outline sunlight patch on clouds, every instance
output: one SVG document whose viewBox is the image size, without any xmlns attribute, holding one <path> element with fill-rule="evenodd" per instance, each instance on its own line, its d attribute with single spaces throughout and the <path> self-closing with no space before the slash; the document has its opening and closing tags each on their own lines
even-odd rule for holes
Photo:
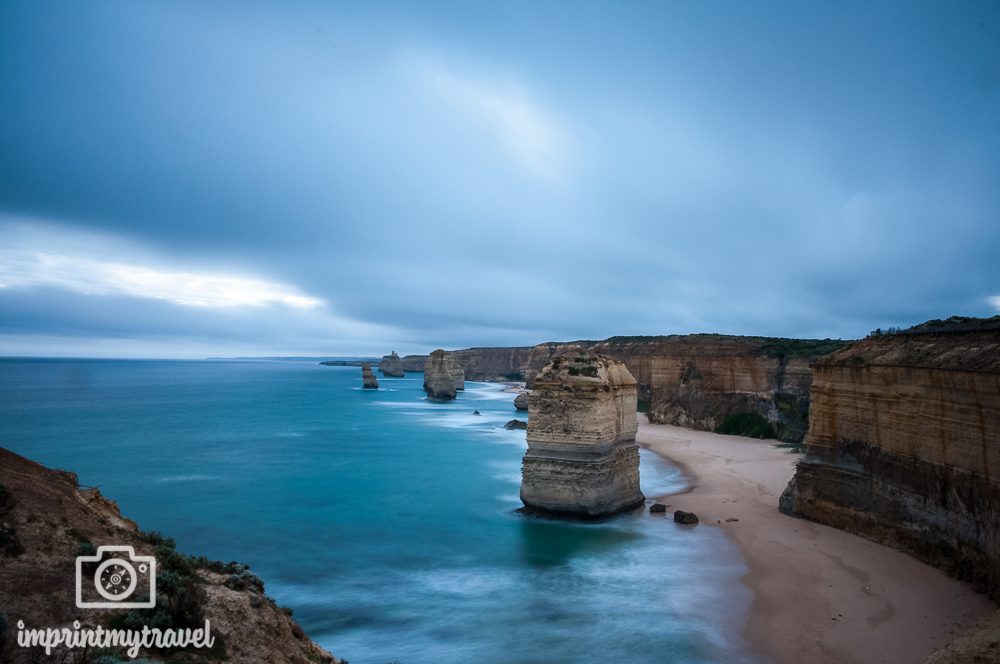
<svg viewBox="0 0 1000 664">
<path fill-rule="evenodd" d="M 131 260 L 124 261 L 90 255 L 78 240 L 60 248 L 57 236 L 48 238 L 43 242 L 31 243 L 12 239 L 11 234 L 1 233 L 0 240 L 13 240 L 0 246 L 0 288 L 54 287 L 90 295 L 123 295 L 169 301 L 186 306 L 212 308 L 255 307 L 281 305 L 297 309 L 314 309 L 325 305 L 321 299 L 301 293 L 292 286 L 248 276 L 188 270 Z"/>
<path fill-rule="evenodd" d="M 988 303 L 992 306 L 998 311 L 1000 311 L 1000 295 L 996 295 L 988 298 Z"/>
<path fill-rule="evenodd" d="M 501 137 L 506 146 L 525 167 L 536 175 L 554 179 L 561 174 L 565 138 L 561 127 L 532 97 L 528 90 L 515 79 L 508 77 L 500 81 L 492 81 L 458 75 L 439 66 L 428 63 L 421 70 L 431 89 L 459 110 L 470 112 L 484 121 Z"/>
</svg>

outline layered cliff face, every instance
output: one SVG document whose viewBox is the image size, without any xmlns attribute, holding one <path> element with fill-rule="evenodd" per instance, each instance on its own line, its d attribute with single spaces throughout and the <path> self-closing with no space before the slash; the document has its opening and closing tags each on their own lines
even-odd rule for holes
<svg viewBox="0 0 1000 664">
<path fill-rule="evenodd" d="M 641 505 L 644 499 L 639 487 L 639 457 L 636 442 L 636 382 L 623 364 L 593 353 L 581 351 L 555 358 L 543 368 L 534 381 L 535 389 L 530 400 L 527 436 L 528 448 L 522 463 L 521 498 L 527 510 L 587 518 L 601 517 Z"/>
<path fill-rule="evenodd" d="M 391 354 L 383 357 L 379 365 L 379 370 L 384 376 L 393 377 L 404 377 L 405 373 L 401 360 L 395 350 Z"/>
<path fill-rule="evenodd" d="M 453 357 L 442 349 L 437 349 L 430 354 L 425 365 L 423 387 L 430 398 L 435 399 L 448 400 L 456 398 L 456 390 L 464 388 L 464 380 L 462 370 Z"/>
<path fill-rule="evenodd" d="M 203 627 L 207 618 L 216 645 L 208 650 L 164 650 L 140 654 L 152 660 L 195 664 L 221 661 L 264 664 L 340 662 L 309 639 L 295 622 L 264 593 L 264 583 L 243 565 L 189 557 L 174 550 L 173 541 L 156 534 L 142 533 L 134 522 L 121 516 L 117 506 L 94 489 L 80 490 L 74 474 L 51 470 L 0 447 L 0 610 L 6 619 L 6 639 L 0 638 L 0 662 L 83 661 L 81 650 L 67 651 L 58 646 L 48 658 L 41 647 L 21 648 L 16 641 L 18 620 L 28 629 L 71 627 L 75 619 L 84 626 L 141 630 L 143 625 L 177 629 Z M 91 555 L 97 545 L 131 545 L 137 555 L 156 557 L 158 574 L 156 607 L 152 609 L 78 609 L 76 605 L 76 556 Z"/>
<path fill-rule="evenodd" d="M 378 389 L 379 386 L 376 377 L 372 371 L 371 364 L 366 362 L 362 364 L 362 369 L 363 389 Z"/>
<path fill-rule="evenodd" d="M 811 412 L 806 455 L 780 502 L 782 511 L 828 524 L 913 553 L 918 557 L 1000 596 L 1000 330 L 937 334 L 901 334 L 868 338 L 818 361 L 814 368 Z"/>
<path fill-rule="evenodd" d="M 474 381 L 500 381 L 507 380 L 518 381 L 524 379 L 524 370 L 532 350 L 530 347 L 479 347 L 452 351 L 449 352 L 464 370 L 464 379 Z M 406 372 L 425 371 L 426 355 L 407 355 L 402 358 L 402 365 Z"/>
<path fill-rule="evenodd" d="M 672 424 L 691 428 L 729 433 L 748 433 L 755 431 L 789 441 L 801 441 L 807 427 L 811 379 L 810 362 L 823 355 L 844 346 L 845 342 L 826 340 L 799 340 L 717 335 L 676 335 L 659 337 L 614 337 L 607 340 L 541 344 L 532 349 L 527 366 L 528 386 L 533 387 L 535 374 L 553 357 L 580 349 L 589 349 L 623 362 L 638 382 L 638 397 L 651 422 Z"/>
</svg>

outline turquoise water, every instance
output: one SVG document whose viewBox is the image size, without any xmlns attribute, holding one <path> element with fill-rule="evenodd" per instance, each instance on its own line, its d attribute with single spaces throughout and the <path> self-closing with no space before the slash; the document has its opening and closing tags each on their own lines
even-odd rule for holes
<svg viewBox="0 0 1000 664">
<path fill-rule="evenodd" d="M 98 486 L 146 530 L 160 530 L 174 538 L 183 552 L 249 563 L 279 603 L 293 608 L 296 619 L 317 642 L 353 664 L 472 662 L 572 663 L 583 662 L 656 663 L 749 662 L 748 648 L 739 635 L 752 598 L 738 579 L 747 571 L 732 543 L 715 527 L 684 528 L 641 512 L 591 525 L 531 519 L 516 513 L 524 431 L 503 431 L 504 422 L 517 416 L 510 394 L 493 384 L 471 383 L 454 403 L 434 403 L 423 398 L 421 373 L 381 381 L 381 391 L 361 391 L 359 368 L 320 366 L 312 362 L 204 361 L 1 360 L 0 371 L 0 445 L 45 464 L 78 472 L 81 484 Z M 642 484 L 647 497 L 683 487 L 677 471 L 643 450 L 641 464 Z"/>
</svg>

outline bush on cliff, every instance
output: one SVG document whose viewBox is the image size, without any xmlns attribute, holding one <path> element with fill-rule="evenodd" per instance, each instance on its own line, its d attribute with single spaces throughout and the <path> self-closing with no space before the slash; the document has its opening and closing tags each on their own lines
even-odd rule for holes
<svg viewBox="0 0 1000 664">
<path fill-rule="evenodd" d="M 776 434 L 773 425 L 760 415 L 756 413 L 738 413 L 726 417 L 716 428 L 716 433 L 756 438 L 775 438 Z"/>
</svg>

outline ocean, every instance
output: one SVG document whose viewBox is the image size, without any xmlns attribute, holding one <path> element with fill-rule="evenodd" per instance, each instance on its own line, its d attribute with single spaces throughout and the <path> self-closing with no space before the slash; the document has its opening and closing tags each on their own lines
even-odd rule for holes
<svg viewBox="0 0 1000 664">
<path fill-rule="evenodd" d="M 510 418 L 526 419 L 500 385 L 470 382 L 454 403 L 434 403 L 424 398 L 421 373 L 397 379 L 379 377 L 380 391 L 362 390 L 359 367 L 325 367 L 310 361 L 165 361 L 0 359 L 0 445 L 46 465 L 74 471 L 82 485 L 96 486 L 145 530 L 158 530 L 175 539 L 181 552 L 247 563 L 315 641 L 352 664 L 530 663 L 549 664 L 607 661 L 628 664 L 756 662 L 741 634 L 752 596 L 739 579 L 747 571 L 734 544 L 718 528 L 681 526 L 642 510 L 597 523 L 571 523 L 527 517 L 516 512 L 525 432 L 502 429 Z M 684 477 L 675 469 L 644 449 L 641 454 L 641 486 L 648 497 L 684 488 Z"/>
</svg>

